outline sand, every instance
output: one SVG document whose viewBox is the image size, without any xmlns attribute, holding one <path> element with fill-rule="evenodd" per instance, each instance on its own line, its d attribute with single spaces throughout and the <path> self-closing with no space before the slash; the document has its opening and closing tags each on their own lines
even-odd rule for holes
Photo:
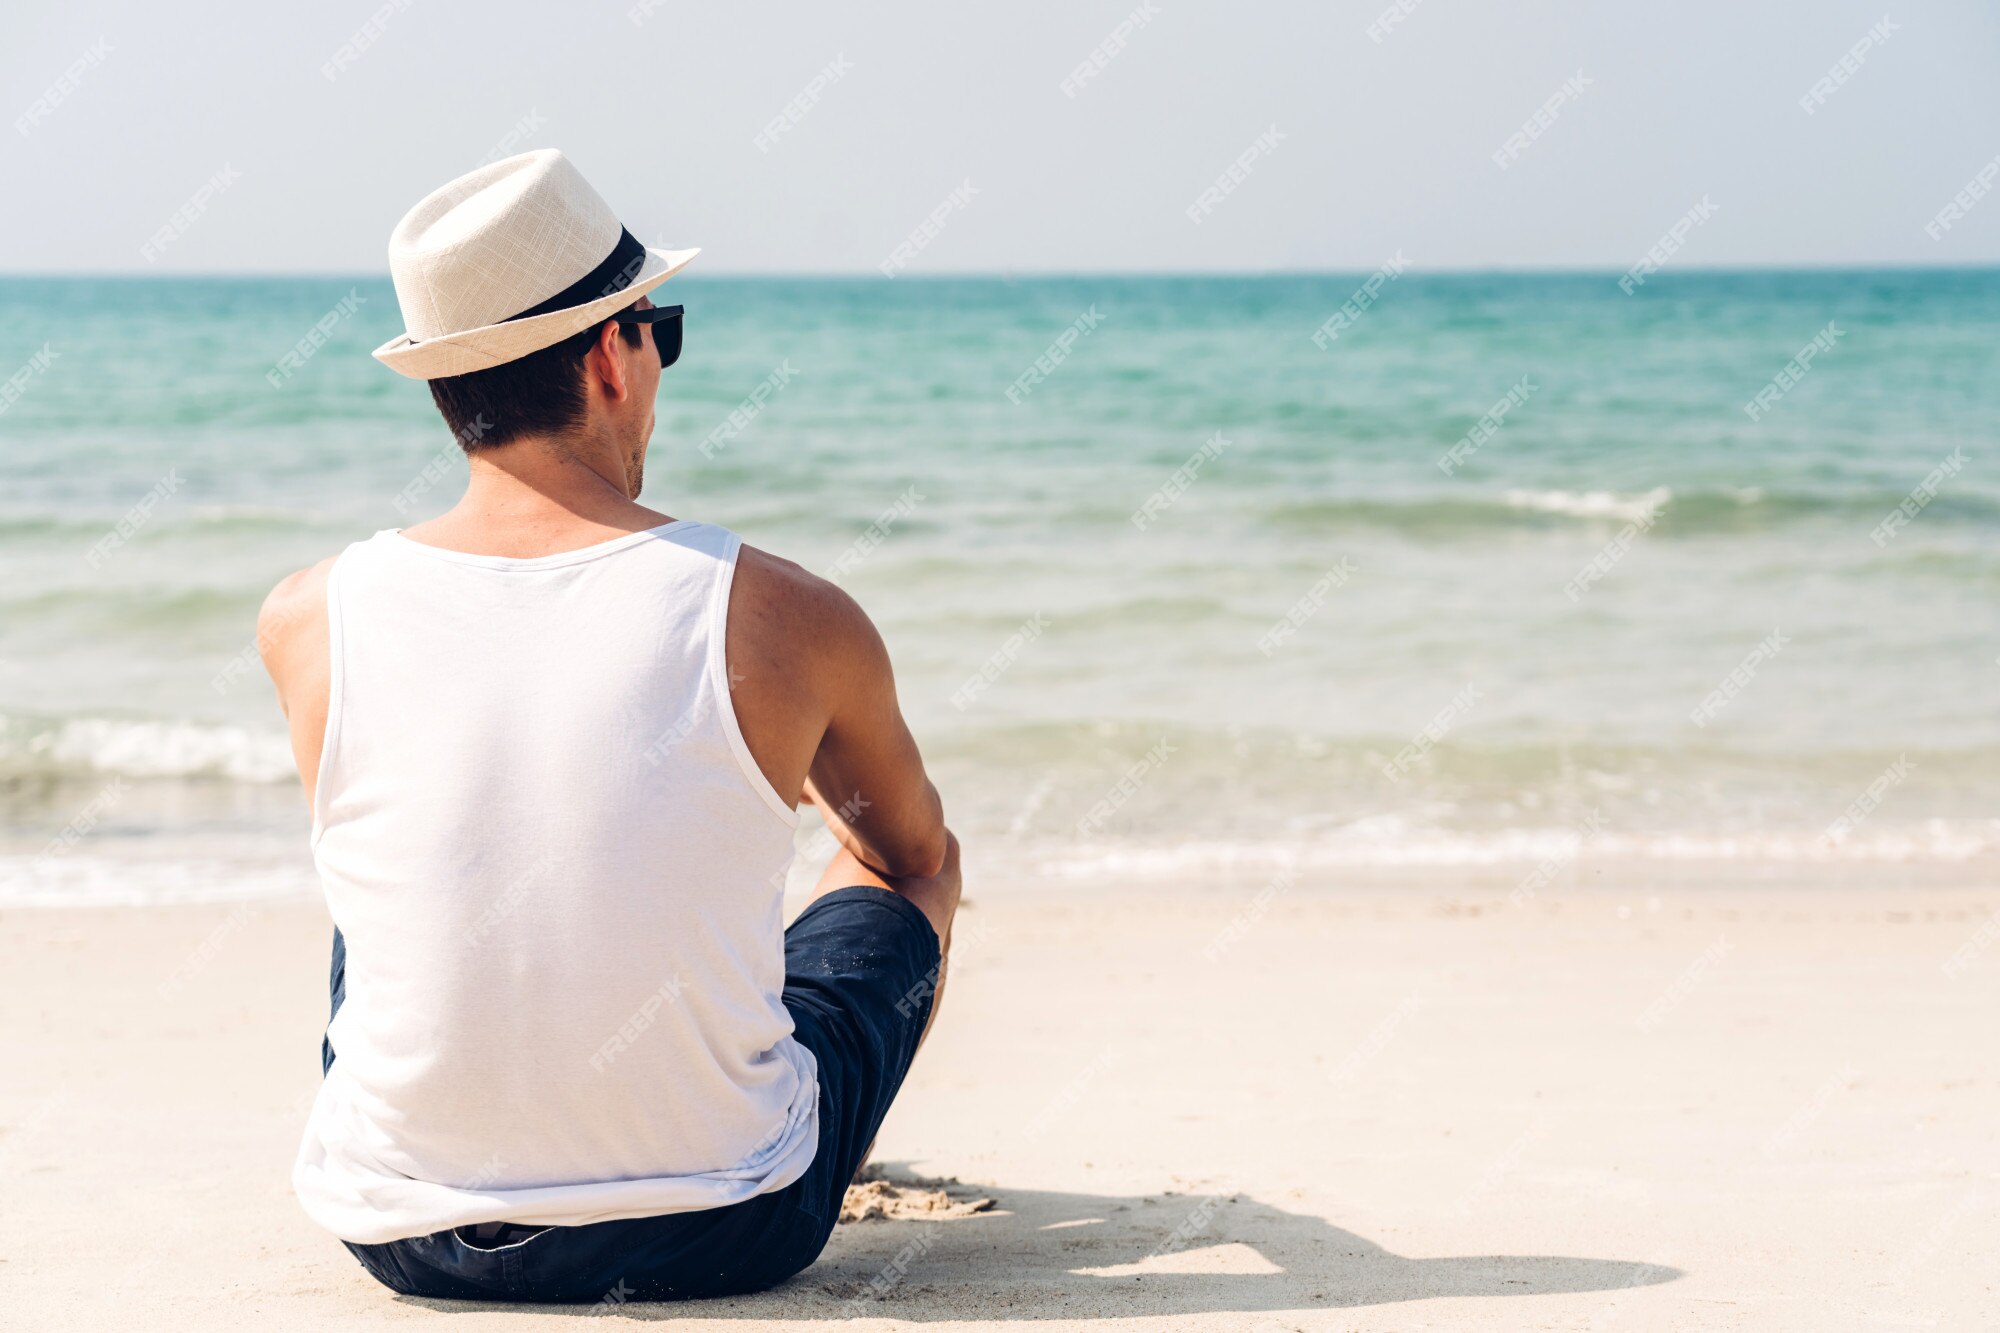
<svg viewBox="0 0 2000 1333">
<path fill-rule="evenodd" d="M 2000 940 L 2000 892 L 1982 888 L 1569 890 L 1510 905 L 1505 892 L 1408 884 L 1279 893 L 1147 889 L 975 892 L 943 1018 L 876 1146 L 882 1179 L 812 1270 L 761 1296 L 679 1306 L 607 1305 L 605 1317 L 743 1330 L 819 1325 L 1186 1329 L 1832 1330 L 2000 1327 Z M 569 1325 L 584 1309 L 515 1309 L 403 1300 L 380 1288 L 291 1199 L 287 1171 L 316 1074 L 328 925 L 316 904 L 0 914 L 0 1326 L 31 1330 L 435 1327 L 520 1333 Z"/>
</svg>

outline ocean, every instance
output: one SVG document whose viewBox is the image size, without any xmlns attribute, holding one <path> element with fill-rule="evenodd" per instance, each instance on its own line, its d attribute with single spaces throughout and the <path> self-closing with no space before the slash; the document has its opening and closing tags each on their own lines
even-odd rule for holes
<svg viewBox="0 0 2000 1333">
<path fill-rule="evenodd" d="M 1132 875 L 1285 887 L 1442 872 L 1520 886 L 1764 878 L 1793 884 L 1981 875 L 2000 851 L 1999 272 L 1658 273 L 1628 294 L 1615 274 L 913 279 L 676 278 L 669 294 L 687 305 L 687 352 L 662 383 L 644 501 L 671 514 L 717 522 L 839 581 L 870 610 L 890 644 L 904 704 L 964 843 L 974 893 L 1030 882 L 1075 889 Z M 401 325 L 385 278 L 9 278 L 0 290 L 0 905 L 210 900 L 313 893 L 306 814 L 253 636 L 256 607 L 276 579 L 359 538 L 447 508 L 465 468 L 425 392 L 367 355 Z"/>
</svg>

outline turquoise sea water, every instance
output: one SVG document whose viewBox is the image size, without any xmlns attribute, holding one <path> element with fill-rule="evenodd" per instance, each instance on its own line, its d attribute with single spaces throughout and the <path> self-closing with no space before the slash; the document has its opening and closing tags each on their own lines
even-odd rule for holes
<svg viewBox="0 0 2000 1333">
<path fill-rule="evenodd" d="M 1511 875 L 1582 852 L 1643 865 L 1989 868 L 2000 845 L 2000 374 L 2000 272 L 1658 274 L 1628 297 L 1612 275 L 1398 277 L 1326 348 L 1311 338 L 1366 276 L 933 280 L 680 279 L 688 352 L 664 380 L 644 499 L 671 514 L 720 522 L 817 570 L 837 567 L 889 638 L 906 706 L 972 854 L 997 871 L 1063 881 L 1133 871 L 1364 874 L 1395 866 L 1483 866 Z M 233 895 L 309 885 L 304 815 L 262 669 L 236 667 L 274 580 L 356 538 L 445 508 L 464 470 L 422 387 L 378 367 L 366 353 L 401 327 L 382 279 L 0 279 L 0 751 L 0 902 Z M 1754 421 L 1744 407 L 1832 322 L 1831 347 Z M 1524 379 L 1520 403 L 1450 476 L 1437 462 Z M 1026 393 L 1007 394 L 1068 327 L 1096 322 Z M 278 366 L 325 318 L 328 335 L 289 375 Z M 771 378 L 785 381 L 732 432 L 729 415 Z M 1870 534 L 1906 500 L 1915 517 L 1879 542 Z M 1734 691 L 1702 726 L 1690 717 L 1718 688 Z"/>
</svg>

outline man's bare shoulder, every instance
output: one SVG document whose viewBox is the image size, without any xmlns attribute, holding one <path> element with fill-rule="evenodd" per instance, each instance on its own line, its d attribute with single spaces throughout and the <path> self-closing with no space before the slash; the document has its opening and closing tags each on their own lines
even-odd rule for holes
<svg viewBox="0 0 2000 1333">
<path fill-rule="evenodd" d="M 790 798 L 801 790 L 831 722 L 854 712 L 856 698 L 868 698 L 890 680 L 886 650 L 864 611 L 842 588 L 790 561 L 747 545 L 740 548 L 729 604 L 726 653 L 736 714 L 746 742 L 773 787 Z"/>
<path fill-rule="evenodd" d="M 302 640 L 324 638 L 327 618 L 327 579 L 337 557 L 329 557 L 281 580 L 266 597 L 260 609 L 257 622 L 256 643 L 267 665 L 275 673 L 291 648 Z"/>
<path fill-rule="evenodd" d="M 838 585 L 789 560 L 746 544 L 740 550 L 731 616 L 745 615 L 790 639 L 812 644 L 839 654 L 863 650 L 880 641 L 872 622 L 858 602 Z"/>
</svg>

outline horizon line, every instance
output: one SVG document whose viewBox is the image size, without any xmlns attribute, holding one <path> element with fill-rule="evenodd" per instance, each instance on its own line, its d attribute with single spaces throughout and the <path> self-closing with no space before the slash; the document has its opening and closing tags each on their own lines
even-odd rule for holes
<svg viewBox="0 0 2000 1333">
<path fill-rule="evenodd" d="M 742 269 L 679 274 L 680 280 L 838 280 L 911 281 L 1140 278 L 1153 279 L 1308 278 L 1367 275 L 1380 266 L 1365 268 L 1293 268 L 1192 270 L 1047 268 L 1035 269 L 971 269 L 899 274 L 893 279 L 862 269 Z M 0 269 L 0 280 L 87 278 L 137 280 L 287 278 L 389 280 L 389 270 L 321 269 L 146 270 L 140 269 Z M 1881 261 L 1847 263 L 1777 262 L 1716 263 L 1681 266 L 1648 274 L 1649 281 L 1676 276 L 1799 273 L 1961 272 L 2000 271 L 2000 260 L 1974 260 L 1961 262 Z M 1409 276 L 1617 276 L 1630 271 L 1630 266 L 1446 265 L 1427 267 L 1409 264 Z"/>
</svg>

